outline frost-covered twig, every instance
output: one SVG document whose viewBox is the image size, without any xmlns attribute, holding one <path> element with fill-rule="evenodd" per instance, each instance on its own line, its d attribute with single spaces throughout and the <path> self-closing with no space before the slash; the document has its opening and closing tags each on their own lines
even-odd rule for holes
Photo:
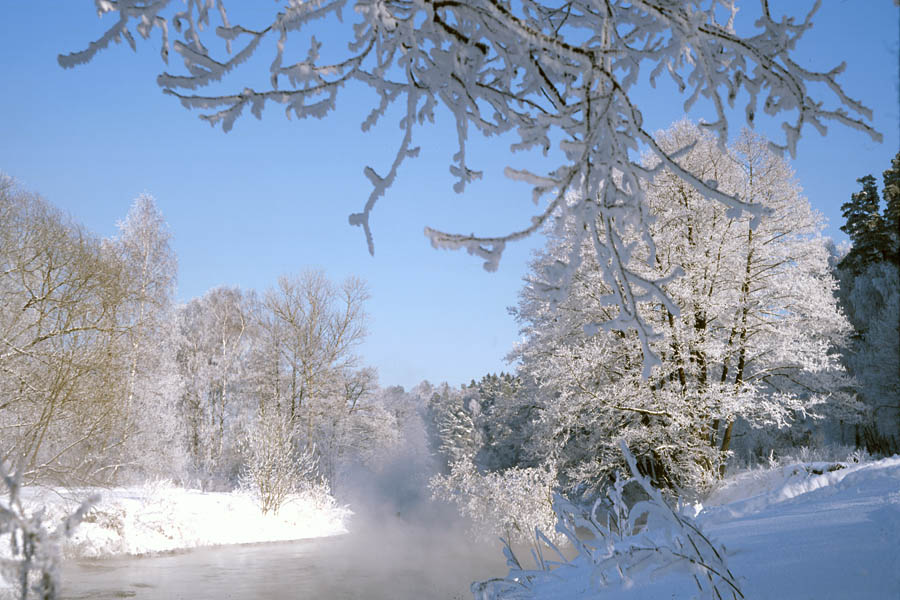
<svg viewBox="0 0 900 600">
<path fill-rule="evenodd" d="M 12 585 L 21 599 L 36 598 L 43 600 L 52 600 L 56 598 L 60 587 L 59 565 L 62 541 L 71 536 L 86 514 L 100 499 L 99 495 L 92 495 L 51 531 L 47 529 L 42 508 L 29 514 L 24 508 L 20 498 L 22 469 L 11 472 L 0 461 L 0 476 L 9 498 L 7 502 L 0 501 L 0 536 L 9 535 L 10 547 L 10 557 L 0 557 L 0 578 Z"/>
</svg>

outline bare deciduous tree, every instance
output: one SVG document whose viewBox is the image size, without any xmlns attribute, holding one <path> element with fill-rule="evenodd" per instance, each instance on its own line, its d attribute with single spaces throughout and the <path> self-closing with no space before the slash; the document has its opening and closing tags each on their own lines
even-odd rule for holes
<svg viewBox="0 0 900 600">
<path fill-rule="evenodd" d="M 264 330 L 274 338 L 261 344 L 262 349 L 276 349 L 278 355 L 267 362 L 276 361 L 281 383 L 275 403 L 288 417 L 291 423 L 300 423 L 303 419 L 311 444 L 316 419 L 324 410 L 316 404 L 344 392 L 343 386 L 353 383 L 351 372 L 357 365 L 357 357 L 352 353 L 366 335 L 366 314 L 363 307 L 369 295 L 363 281 L 351 277 L 338 286 L 334 285 L 321 271 L 307 271 L 296 277 L 280 276 L 277 286 L 266 293 L 263 301 L 264 315 Z"/>
<path fill-rule="evenodd" d="M 10 181 L 3 181 L 0 190 L 0 264 L 0 435 L 0 457 L 23 465 L 24 482 L 40 479 L 105 479 L 117 470 L 116 450 L 123 442 L 128 425 L 120 395 L 125 389 L 124 341 L 127 331 L 118 310 L 123 306 L 123 278 L 128 276 L 117 255 L 41 199 L 17 189 Z"/>
</svg>

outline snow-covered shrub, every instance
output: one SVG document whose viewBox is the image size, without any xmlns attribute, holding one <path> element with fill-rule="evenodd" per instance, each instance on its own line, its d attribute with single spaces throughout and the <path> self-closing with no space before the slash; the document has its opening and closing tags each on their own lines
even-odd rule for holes
<svg viewBox="0 0 900 600">
<path fill-rule="evenodd" d="M 540 468 L 523 468 L 517 467 L 495 472 L 479 472 L 468 457 L 452 463 L 449 475 L 436 475 L 431 481 L 430 486 L 435 497 L 456 503 L 462 514 L 471 520 L 477 534 L 486 536 L 499 535 L 513 543 L 533 543 L 535 529 L 550 531 L 555 520 L 552 504 L 552 495 L 556 480 L 556 472 Z"/>
<path fill-rule="evenodd" d="M 44 508 L 29 512 L 25 510 L 20 498 L 21 484 L 21 468 L 11 474 L 0 462 L 0 477 L 10 497 L 6 503 L 0 502 L 0 536 L 9 535 L 11 555 L 0 555 L 0 587 L 9 583 L 20 599 L 37 598 L 41 600 L 55 600 L 60 586 L 59 566 L 61 555 L 61 542 L 72 534 L 90 508 L 100 500 L 98 495 L 91 496 L 52 530 L 48 529 L 44 517 Z"/>
<path fill-rule="evenodd" d="M 249 430 L 244 441 L 247 460 L 240 478 L 241 487 L 247 489 L 257 497 L 263 514 L 270 512 L 276 513 L 289 496 L 303 490 L 315 481 L 317 463 L 314 450 L 299 450 L 295 447 L 290 422 L 276 414 L 261 414 L 256 422 Z"/>
<path fill-rule="evenodd" d="M 699 598 L 743 598 L 737 579 L 728 567 L 724 548 L 711 541 L 693 518 L 669 505 L 647 477 L 641 476 L 634 457 L 623 443 L 622 448 L 632 475 L 630 480 L 619 477 L 607 491 L 607 499 L 596 502 L 590 511 L 585 511 L 558 495 L 554 499 L 553 508 L 557 520 L 556 531 L 565 537 L 578 554 L 570 561 L 547 536 L 536 530 L 536 537 L 544 546 L 533 553 L 537 563 L 537 569 L 525 570 L 509 545 L 504 550 L 510 570 L 508 577 L 473 583 L 471 588 L 476 600 L 520 599 L 546 597 L 573 597 L 578 593 L 592 596 L 589 591 L 621 585 L 627 588 L 643 577 L 654 577 L 676 572 L 688 573 L 697 585 Z M 625 487 L 629 480 L 640 486 L 648 498 L 629 507 L 624 497 Z M 545 559 L 543 549 L 548 549 L 558 557 L 558 561 Z"/>
</svg>

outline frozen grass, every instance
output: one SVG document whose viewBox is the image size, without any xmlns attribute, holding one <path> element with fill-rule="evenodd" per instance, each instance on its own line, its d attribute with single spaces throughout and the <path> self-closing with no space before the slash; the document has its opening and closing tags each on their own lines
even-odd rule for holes
<svg viewBox="0 0 900 600">
<path fill-rule="evenodd" d="M 101 500 L 86 516 L 71 538 L 62 547 L 65 558 L 149 554 L 205 546 L 281 541 L 328 536 L 346 533 L 346 521 L 351 513 L 347 508 L 338 506 L 331 496 L 320 491 L 291 496 L 277 513 L 262 514 L 257 501 L 248 493 L 205 492 L 177 487 L 168 482 L 163 481 L 137 487 L 104 490 L 80 489 L 63 491 L 34 488 L 23 489 L 23 502 L 32 507 L 46 506 L 46 519 L 50 522 L 61 519 L 82 498 L 96 492 L 101 493 Z"/>
</svg>

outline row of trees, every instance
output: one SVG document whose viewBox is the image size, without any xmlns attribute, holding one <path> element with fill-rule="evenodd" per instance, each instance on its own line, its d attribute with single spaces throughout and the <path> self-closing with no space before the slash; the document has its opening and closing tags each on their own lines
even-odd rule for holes
<svg viewBox="0 0 900 600">
<path fill-rule="evenodd" d="M 44 202 L 4 180 L 2 189 L 3 293 L 0 426 L 3 430 L 3 458 L 20 462 L 29 480 L 110 481 L 157 475 L 193 478 L 209 486 L 249 485 L 259 492 L 267 509 L 276 509 L 285 494 L 318 479 L 334 484 L 348 463 L 378 463 L 421 417 L 445 466 L 431 485 L 438 495 L 467 502 L 469 515 L 510 533 L 522 526 L 520 514 L 551 524 L 551 489 L 593 495 L 623 465 L 617 442 L 624 438 L 655 485 L 700 493 L 715 482 L 740 435 L 744 451 L 787 430 L 790 443 L 809 443 L 810 417 L 866 423 L 860 432 L 872 450 L 892 447 L 900 417 L 897 398 L 897 246 L 896 222 L 898 157 L 884 176 L 886 209 L 881 213 L 869 176 L 844 209 L 854 246 L 836 266 L 849 323 L 838 308 L 828 242 L 820 237 L 821 219 L 802 198 L 785 162 L 771 153 L 762 139 L 747 133 L 725 150 L 692 123 L 683 121 L 657 136 L 665 148 L 689 147 L 681 166 L 772 211 L 755 229 L 663 168 L 649 187 L 656 252 L 641 259 L 658 266 L 647 277 L 677 270 L 684 273 L 664 289 L 677 308 L 651 300 L 642 309 L 660 335 L 651 343 L 662 361 L 646 379 L 638 334 L 602 326 L 613 318 L 610 293 L 588 244 L 567 296 L 555 303 L 543 291 L 558 284 L 556 264 L 576 251 L 564 217 L 536 258 L 515 312 L 525 337 L 510 356 L 520 364 L 516 375 L 489 376 L 460 389 L 377 390 L 374 371 L 363 367 L 354 351 L 365 335 L 366 285 L 353 277 L 336 286 L 319 271 L 284 277 L 263 294 L 220 286 L 180 307 L 174 305 L 175 259 L 164 220 L 150 197 L 138 198 L 114 239 L 98 240 Z M 636 255 L 650 250 L 637 233 L 630 242 Z"/>
<path fill-rule="evenodd" d="M 274 452 L 276 446 L 291 448 L 292 455 L 280 457 L 303 465 L 315 459 L 320 474 L 333 483 L 346 456 L 363 457 L 397 438 L 396 417 L 374 399 L 377 382 L 374 370 L 362 367 L 353 351 L 366 334 L 364 304 L 368 296 L 364 283 L 353 277 L 336 286 L 319 271 L 310 271 L 294 277 L 280 277 L 277 285 L 260 295 L 234 288 L 216 288 L 178 310 L 177 370 L 181 382 L 180 411 L 184 416 L 189 457 L 202 475 L 232 481 L 239 476 L 250 449 L 252 457 Z"/>
<path fill-rule="evenodd" d="M 550 490 L 592 495 L 623 465 L 617 441 L 624 438 L 655 485 L 702 493 L 718 478 L 737 439 L 742 450 L 767 451 L 781 434 L 792 444 L 809 444 L 812 419 L 826 416 L 837 422 L 863 421 L 859 441 L 876 450 L 894 447 L 900 416 L 897 386 L 897 175 L 900 157 L 885 174 L 883 213 L 869 176 L 844 209 L 853 247 L 836 266 L 847 321 L 837 306 L 828 242 L 820 237 L 821 219 L 802 198 L 785 162 L 771 153 L 762 139 L 747 133 L 725 150 L 692 123 L 683 121 L 657 136 L 665 148 L 691 147 L 680 159 L 684 168 L 773 212 L 755 229 L 663 168 L 650 186 L 655 255 L 635 231 L 633 253 L 658 266 L 647 277 L 677 270 L 684 273 L 664 289 L 676 306 L 650 301 L 641 308 L 661 335 L 651 343 L 662 361 L 646 379 L 638 334 L 604 326 L 616 311 L 590 245 L 581 248 L 581 264 L 566 296 L 556 303 L 543 291 L 558 285 L 556 264 L 575 253 L 564 217 L 536 258 L 514 313 L 522 325 L 523 341 L 510 355 L 520 365 L 515 375 L 488 376 L 459 390 L 424 385 L 410 392 L 377 389 L 374 373 L 353 352 L 365 335 L 366 285 L 354 277 L 335 285 L 319 271 L 284 277 L 263 294 L 220 286 L 180 307 L 173 303 L 176 263 L 165 222 L 150 197 L 138 198 L 114 239 L 98 240 L 43 201 L 4 180 L 2 189 L 3 293 L 0 426 L 3 430 L 3 457 L 23 464 L 27 480 L 110 481 L 160 475 L 194 479 L 208 486 L 247 485 L 257 490 L 270 510 L 297 486 L 323 480 L 333 485 L 349 463 L 377 464 L 412 428 L 424 426 L 445 465 L 431 486 L 439 496 L 468 502 L 469 515 L 508 534 L 523 525 L 517 513 L 551 524 Z"/>
<path fill-rule="evenodd" d="M 403 407 L 381 401 L 374 370 L 364 367 L 354 352 L 366 334 L 366 285 L 354 277 L 336 285 L 318 270 L 282 277 L 264 294 L 221 286 L 179 307 L 173 302 L 177 268 L 169 231 L 152 197 L 137 198 L 114 239 L 99 239 L 35 195 L 22 191 L 7 177 L 0 186 L 0 459 L 16 464 L 27 482 L 106 483 L 165 476 L 222 488 L 245 484 L 260 492 L 266 508 L 277 508 L 280 498 L 306 482 L 334 483 L 343 464 L 370 461 L 399 440 Z"/>
<path fill-rule="evenodd" d="M 349 220 L 364 229 L 370 252 L 374 245 L 368 217 L 407 159 L 418 155 L 414 134 L 443 104 L 457 126 L 459 148 L 451 167 L 459 192 L 482 175 L 467 163 L 466 146 L 471 127 L 487 136 L 515 132 L 513 150 L 542 149 L 549 162 L 536 171 L 507 168 L 507 175 L 530 185 L 534 201 L 548 200 L 521 230 L 490 238 L 425 230 L 434 246 L 466 249 L 495 269 L 507 244 L 544 228 L 552 236 L 517 309 L 527 340 L 513 355 L 522 365 L 521 410 L 506 411 L 535 424 L 535 448 L 521 450 L 535 462 L 547 455 L 566 485 L 599 481 L 616 462 L 608 436 L 624 434 L 657 484 L 703 487 L 720 471 L 740 424 L 773 428 L 826 405 L 856 413 L 835 351 L 849 329 L 834 304 L 824 245 L 817 240 L 817 218 L 804 206 L 788 209 L 796 194 L 786 166 L 750 137 L 723 153 L 729 134 L 728 107 L 741 102 L 748 126 L 764 118 L 778 119 L 785 136 L 771 146 L 793 154 L 805 124 L 822 131 L 830 120 L 855 128 L 878 140 L 868 108 L 845 93 L 837 80 L 841 67 L 818 73 L 800 67 L 794 53 L 816 14 L 776 16 L 764 2 L 751 35 L 739 35 L 737 2 L 570 2 L 564 3 L 475 1 L 444 4 L 331 0 L 318 4 L 291 4 L 282 11 L 242 14 L 243 25 L 230 23 L 224 3 L 192 3 L 184 10 L 163 3 L 127 8 L 105 3 L 98 13 L 120 12 L 105 34 L 81 51 L 58 57 L 62 67 L 73 67 L 89 61 L 112 42 L 160 33 L 162 58 L 180 57 L 184 72 L 159 74 L 160 87 L 228 132 L 247 106 L 258 118 L 267 103 L 276 102 L 298 117 L 320 117 L 334 107 L 338 93 L 352 80 L 371 87 L 380 98 L 363 127 L 373 127 L 395 101 L 403 99 L 402 139 L 388 171 L 365 170 L 374 188 L 362 211 Z M 634 90 L 643 67 L 652 86 L 662 76 L 686 94 L 685 112 L 700 98 L 710 101 L 705 130 L 716 135 L 718 147 L 698 132 L 649 133 Z M 313 33 L 321 17 L 338 16 L 352 3 L 356 20 L 347 49 L 323 54 Z M 264 88 L 246 60 L 263 47 L 274 52 Z M 444 430 L 461 430 L 464 414 L 448 411 L 460 422 Z"/>
<path fill-rule="evenodd" d="M 857 429 L 857 444 L 866 446 L 870 451 L 888 453 L 900 452 L 900 152 L 883 173 L 882 203 L 879 198 L 875 177 L 869 174 L 857 180 L 862 186 L 842 208 L 846 223 L 841 228 L 850 238 L 852 246 L 836 266 L 841 283 L 840 295 L 844 309 L 854 329 L 853 338 L 845 353 L 847 367 L 856 379 L 859 396 L 867 407 L 868 416 L 862 427 Z"/>
</svg>

